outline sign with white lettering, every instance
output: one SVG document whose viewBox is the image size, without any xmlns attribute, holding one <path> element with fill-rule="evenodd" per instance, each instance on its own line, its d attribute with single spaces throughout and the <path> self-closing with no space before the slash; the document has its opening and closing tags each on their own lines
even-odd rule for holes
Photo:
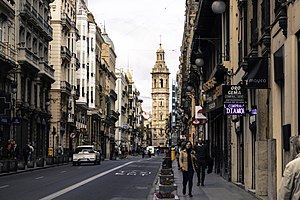
<svg viewBox="0 0 300 200">
<path fill-rule="evenodd" d="M 244 86 L 240 85 L 223 85 L 222 89 L 223 95 L 224 113 L 227 115 L 241 115 L 245 114 L 246 92 L 246 90 Z"/>
<path fill-rule="evenodd" d="M 245 114 L 245 104 L 224 104 L 224 111 L 226 115 L 241 115 Z"/>
</svg>

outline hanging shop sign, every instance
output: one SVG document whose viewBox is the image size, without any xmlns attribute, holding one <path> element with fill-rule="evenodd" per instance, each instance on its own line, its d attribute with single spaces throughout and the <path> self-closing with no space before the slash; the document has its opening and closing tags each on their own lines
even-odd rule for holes
<svg viewBox="0 0 300 200">
<path fill-rule="evenodd" d="M 241 115 L 245 114 L 246 94 L 246 90 L 244 86 L 240 85 L 223 85 L 222 89 L 223 95 L 224 114 L 229 115 Z"/>
<path fill-rule="evenodd" d="M 266 57 L 255 57 L 253 58 L 247 58 L 247 62 L 248 64 L 245 76 L 243 78 L 246 82 L 246 86 L 247 88 L 258 89 L 268 89 L 268 58 Z"/>
</svg>

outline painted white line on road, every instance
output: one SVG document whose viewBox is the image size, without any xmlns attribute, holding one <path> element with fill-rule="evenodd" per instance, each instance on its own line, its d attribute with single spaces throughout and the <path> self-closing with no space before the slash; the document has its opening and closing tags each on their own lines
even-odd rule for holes
<svg viewBox="0 0 300 200">
<path fill-rule="evenodd" d="M 66 173 L 68 171 L 62 171 L 59 173 Z"/>
<path fill-rule="evenodd" d="M 77 188 L 90 182 L 107 174 L 118 169 L 128 165 L 134 162 L 135 161 L 131 161 L 131 162 L 126 163 L 122 165 L 106 171 L 92 177 L 80 182 L 66 188 L 57 192 L 47 196 L 39 200 L 50 200 L 60 196 L 68 192 Z"/>
<path fill-rule="evenodd" d="M 44 176 L 40 176 L 40 177 L 35 178 L 36 180 L 44 178 Z"/>
<path fill-rule="evenodd" d="M 2 185 L 4 186 L 0 186 L 0 189 L 8 187 L 10 185 Z"/>
</svg>

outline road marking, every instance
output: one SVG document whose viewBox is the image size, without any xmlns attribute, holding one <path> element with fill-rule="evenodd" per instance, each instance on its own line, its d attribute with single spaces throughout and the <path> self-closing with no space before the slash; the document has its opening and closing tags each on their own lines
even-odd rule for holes
<svg viewBox="0 0 300 200">
<path fill-rule="evenodd" d="M 41 200 L 50 200 L 58 197 L 64 194 L 77 188 L 90 182 L 107 174 L 111 172 L 121 168 L 130 164 L 134 162 L 135 161 L 131 161 L 131 162 L 126 163 L 122 165 L 109 170 L 101 173 L 85 180 L 68 187 L 52 194 L 40 199 Z"/>
<path fill-rule="evenodd" d="M 10 185 L 2 185 L 4 186 L 0 186 L 0 189 L 8 187 Z"/>
<path fill-rule="evenodd" d="M 66 173 L 68 171 L 62 171 L 59 173 Z"/>
<path fill-rule="evenodd" d="M 40 176 L 40 177 L 35 178 L 36 180 L 44 178 L 44 176 Z"/>
</svg>

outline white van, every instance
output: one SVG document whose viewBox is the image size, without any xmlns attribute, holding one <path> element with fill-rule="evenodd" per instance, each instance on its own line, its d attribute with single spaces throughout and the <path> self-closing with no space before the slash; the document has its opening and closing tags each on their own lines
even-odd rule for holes
<svg viewBox="0 0 300 200">
<path fill-rule="evenodd" d="M 146 149 L 146 151 L 147 155 L 149 150 L 151 153 L 151 155 L 155 155 L 155 147 L 153 146 L 148 146 Z"/>
</svg>

